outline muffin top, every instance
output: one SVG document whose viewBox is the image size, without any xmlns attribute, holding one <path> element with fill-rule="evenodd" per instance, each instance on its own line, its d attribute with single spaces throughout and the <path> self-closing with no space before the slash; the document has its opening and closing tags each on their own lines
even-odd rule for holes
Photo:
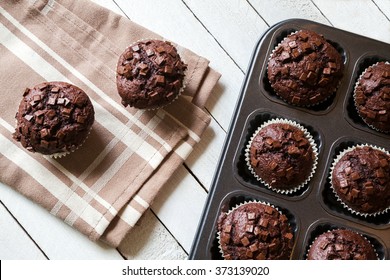
<svg viewBox="0 0 390 280">
<path fill-rule="evenodd" d="M 276 48 L 269 59 L 268 66 L 268 78 L 272 87 L 279 96 L 288 103 L 299 106 L 310 106 L 318 104 L 326 100 L 336 91 L 343 72 L 344 67 L 341 55 L 338 52 L 331 44 L 327 42 L 323 36 L 308 30 L 301 30 L 293 34 L 288 35 Z"/>
<path fill-rule="evenodd" d="M 72 151 L 84 142 L 94 121 L 94 108 L 89 98 L 84 91 L 74 85 L 64 82 L 58 82 L 45 82 L 37 85 L 30 89 L 25 90 L 16 115 L 17 125 L 13 137 L 23 145 L 28 151 L 51 155 L 52 154 Z"/>
<path fill-rule="evenodd" d="M 359 114 L 368 125 L 382 132 L 390 132 L 390 64 L 384 62 L 380 62 L 367 68 L 359 79 L 355 89 L 355 103 Z"/>
<path fill-rule="evenodd" d="M 128 105 L 142 109 L 154 109 L 166 105 L 174 100 L 179 94 L 183 86 L 184 73 L 188 66 L 182 60 L 175 47 L 169 42 L 157 40 L 145 40 L 136 43 L 128 47 L 120 56 L 117 66 L 117 86 L 118 92 L 122 99 L 122 103 L 125 107 Z"/>
<path fill-rule="evenodd" d="M 360 213 L 367 213 L 371 214 L 383 211 L 390 206 L 390 156 L 381 150 L 373 148 L 369 146 L 356 147 L 342 155 L 340 159 L 336 161 L 335 165 L 333 169 L 331 178 L 332 182 L 332 186 L 338 197 L 351 209 Z"/>
<path fill-rule="evenodd" d="M 311 246 L 308 252 L 307 257 L 308 260 L 376 260 L 377 256 L 373 247 L 369 242 L 369 241 L 359 234 L 350 230 L 344 229 L 337 229 L 322 234 L 317 237 Z"/>
<path fill-rule="evenodd" d="M 261 128 L 252 140 L 250 147 L 250 164 L 255 174 L 262 180 L 272 188 L 284 190 L 293 189 L 304 183 L 312 172 L 315 156 L 312 145 L 302 130 L 297 127 L 287 123 L 272 123 Z"/>
<path fill-rule="evenodd" d="M 290 227 L 286 216 L 278 211 L 273 207 L 257 202 L 251 202 L 242 205 L 227 213 L 222 213 L 218 220 L 218 230 L 220 234 L 220 245 L 224 259 L 232 259 L 236 260 L 249 259 L 256 259 L 260 260 L 265 259 L 269 260 L 276 259 L 290 259 L 290 257 L 294 241 L 294 237 Z"/>
</svg>

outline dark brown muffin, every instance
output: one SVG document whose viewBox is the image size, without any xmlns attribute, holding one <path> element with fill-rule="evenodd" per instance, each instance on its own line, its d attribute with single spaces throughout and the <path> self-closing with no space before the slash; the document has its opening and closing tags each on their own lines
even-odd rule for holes
<svg viewBox="0 0 390 280">
<path fill-rule="evenodd" d="M 128 105 L 142 109 L 155 109 L 166 105 L 174 100 L 180 93 L 183 87 L 184 73 L 187 66 L 181 59 L 175 47 L 169 42 L 157 40 L 144 40 L 136 43 L 126 49 L 122 54 L 119 59 L 117 67 L 117 86 L 118 92 L 122 99 L 122 103 L 125 107 Z"/>
<path fill-rule="evenodd" d="M 307 257 L 308 260 L 374 260 L 378 259 L 375 250 L 368 240 L 359 234 L 350 230 L 344 229 L 339 229 L 331 231 L 322 234 L 317 237 L 311 246 L 308 252 Z"/>
<path fill-rule="evenodd" d="M 362 214 L 372 214 L 381 212 L 390 207 L 390 156 L 381 150 L 368 146 L 356 146 L 342 153 L 342 156 L 336 159 L 334 165 L 331 175 L 331 183 L 333 189 L 341 201 L 352 210 Z"/>
<path fill-rule="evenodd" d="M 308 137 L 303 130 L 291 124 L 282 122 L 269 123 L 260 129 L 251 141 L 249 151 L 249 159 L 250 168 L 255 176 L 273 189 L 280 190 L 294 190 L 299 186 L 304 184 L 312 173 L 316 160 L 316 148 L 314 142 L 309 141 Z"/>
<path fill-rule="evenodd" d="M 250 259 L 267 260 L 290 259 L 290 257 L 294 242 L 294 236 L 288 223 L 287 217 L 279 212 L 273 207 L 257 202 L 251 202 L 242 205 L 228 213 L 222 213 L 218 220 L 218 229 L 220 236 L 220 247 L 223 253 L 224 259 L 235 260 L 243 260 Z"/>
<path fill-rule="evenodd" d="M 308 30 L 302 30 L 287 36 L 274 51 L 271 56 L 268 65 L 268 78 L 275 93 L 288 103 L 299 106 L 310 106 L 318 104 L 329 98 L 336 91 L 343 72 L 344 67 L 341 55 L 338 52 L 331 44 L 327 42 L 323 36 Z"/>
<path fill-rule="evenodd" d="M 384 62 L 380 62 L 367 68 L 358 81 L 357 85 L 356 85 L 354 94 L 355 104 L 359 114 L 365 122 L 367 124 L 373 128 L 383 132 L 390 132 L 390 64 Z"/>
<path fill-rule="evenodd" d="M 31 89 L 27 88 L 24 93 L 16 115 L 17 125 L 14 135 L 14 139 L 21 142 L 23 147 L 32 152 L 36 152 L 47 155 L 60 154 L 73 151 L 85 141 L 94 121 L 94 109 L 90 100 L 84 91 L 74 85 L 63 82 L 45 82 L 35 86 Z"/>
</svg>

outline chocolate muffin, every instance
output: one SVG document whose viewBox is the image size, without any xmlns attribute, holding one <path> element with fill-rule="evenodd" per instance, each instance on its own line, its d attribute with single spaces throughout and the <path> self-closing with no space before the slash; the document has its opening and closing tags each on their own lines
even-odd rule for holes
<svg viewBox="0 0 390 280">
<path fill-rule="evenodd" d="M 355 105 L 359 114 L 367 125 L 382 132 L 390 132 L 390 63 L 380 62 L 367 68 L 360 77 L 355 88 L 354 95 Z"/>
<path fill-rule="evenodd" d="M 265 124 L 259 128 L 250 142 L 247 151 L 247 163 L 253 175 L 267 186 L 276 191 L 280 191 L 287 193 L 293 192 L 302 187 L 309 179 L 314 172 L 317 160 L 317 150 L 316 145 L 309 133 L 302 127 L 295 123 L 284 120 L 276 120 Z"/>
<path fill-rule="evenodd" d="M 22 146 L 31 152 L 36 152 L 47 155 L 62 155 L 67 153 L 73 151 L 83 143 L 87 137 L 94 121 L 94 108 L 89 98 L 84 91 L 74 85 L 64 82 L 44 82 L 33 87 L 25 90 L 16 115 L 17 125 L 13 137 L 22 144 Z"/>
<path fill-rule="evenodd" d="M 334 94 L 339 84 L 343 72 L 344 66 L 342 58 L 338 52 L 331 44 L 327 42 L 323 36 L 308 30 L 302 30 L 289 35 L 276 47 L 271 56 L 268 63 L 268 78 L 275 93 L 288 103 L 299 106 L 310 106 L 318 104 L 324 101 Z"/>
<path fill-rule="evenodd" d="M 278 211 L 273 207 L 259 202 L 249 202 L 238 207 L 232 210 L 228 213 L 222 213 L 218 220 L 219 241 L 224 260 L 245 260 L 249 259 L 268 260 L 275 260 L 290 259 L 290 257 L 294 242 L 294 236 L 290 227 L 286 216 Z"/>
<path fill-rule="evenodd" d="M 365 146 L 361 145 L 348 149 L 340 154 L 333 163 L 331 174 L 331 185 L 336 195 L 341 201 L 350 211 L 361 215 L 376 214 L 386 211 L 390 206 L 390 155 L 382 150 L 369 146 Z"/>
<path fill-rule="evenodd" d="M 136 108 L 143 109 L 155 109 L 166 105 L 173 101 L 180 93 L 183 88 L 185 73 L 187 66 L 182 60 L 176 49 L 170 42 L 157 40 L 145 40 L 136 43 L 128 47 L 121 55 L 118 62 L 116 79 L 118 92 L 122 99 L 122 103 L 125 107 L 129 105 Z"/>
<path fill-rule="evenodd" d="M 368 240 L 358 233 L 345 229 L 336 229 L 322 234 L 317 237 L 312 244 L 308 252 L 307 257 L 308 260 L 377 260 L 378 258 L 374 248 Z"/>
</svg>

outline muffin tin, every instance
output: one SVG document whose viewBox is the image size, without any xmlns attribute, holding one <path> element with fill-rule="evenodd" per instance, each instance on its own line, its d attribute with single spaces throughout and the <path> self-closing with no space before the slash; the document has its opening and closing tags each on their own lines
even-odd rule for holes
<svg viewBox="0 0 390 280">
<path fill-rule="evenodd" d="M 390 259 L 390 211 L 382 215 L 366 218 L 352 214 L 338 202 L 330 187 L 329 175 L 331 163 L 340 151 L 352 145 L 365 143 L 375 145 L 390 151 L 390 135 L 376 131 L 366 125 L 359 116 L 353 103 L 353 90 L 359 76 L 364 69 L 379 61 L 390 61 L 390 45 L 315 22 L 301 19 L 292 19 L 275 24 L 260 38 L 254 50 L 233 117 L 232 121 L 205 207 L 190 254 L 189 259 L 223 259 L 218 249 L 217 232 L 217 220 L 220 214 L 227 211 L 239 203 L 252 200 L 258 200 L 271 203 L 287 216 L 294 232 L 295 244 L 291 259 L 305 259 L 307 249 L 316 236 L 330 229 L 339 228 L 348 228 L 363 234 L 374 246 L 380 259 Z M 281 100 L 272 89 L 267 79 L 267 63 L 271 52 L 280 41 L 289 34 L 301 29 L 309 29 L 321 34 L 339 51 L 343 58 L 345 66 L 344 74 L 336 94 L 322 104 L 307 108 L 292 106 Z M 267 188 L 250 173 L 245 161 L 245 147 L 256 128 L 266 121 L 278 117 L 292 120 L 304 126 L 312 135 L 319 149 L 318 168 L 309 183 L 299 191 L 289 195 L 277 193 Z"/>
</svg>

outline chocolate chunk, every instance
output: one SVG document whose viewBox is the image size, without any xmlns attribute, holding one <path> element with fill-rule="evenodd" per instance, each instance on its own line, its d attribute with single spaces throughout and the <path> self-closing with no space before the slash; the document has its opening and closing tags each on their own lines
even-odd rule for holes
<svg viewBox="0 0 390 280">
<path fill-rule="evenodd" d="M 245 237 L 241 239 L 241 243 L 245 246 L 248 246 L 250 243 L 249 239 L 245 236 Z"/>
<path fill-rule="evenodd" d="M 226 225 L 224 228 L 224 232 L 226 233 L 230 233 L 232 229 L 232 226 L 230 225 Z"/>
<path fill-rule="evenodd" d="M 287 52 L 285 51 L 281 53 L 280 57 L 281 61 L 285 62 L 287 60 L 290 58 L 290 54 Z"/>
<path fill-rule="evenodd" d="M 270 219 L 265 218 L 261 218 L 259 221 L 259 225 L 262 227 L 266 228 L 268 226 L 269 220 Z"/>
<path fill-rule="evenodd" d="M 351 174 L 351 179 L 355 181 L 360 179 L 360 176 L 358 172 L 354 172 L 352 173 Z"/>
<path fill-rule="evenodd" d="M 256 214 L 253 212 L 248 212 L 247 215 L 248 220 L 254 220 L 256 218 Z"/>
<path fill-rule="evenodd" d="M 158 85 L 163 86 L 165 83 L 165 77 L 161 75 L 156 75 L 156 85 Z"/>
<path fill-rule="evenodd" d="M 254 226 L 252 225 L 246 225 L 245 230 L 246 232 L 253 233 L 254 229 Z"/>
<path fill-rule="evenodd" d="M 132 50 L 135 52 L 139 52 L 140 50 L 140 48 L 138 44 L 137 44 L 133 46 L 132 45 Z"/>
<path fill-rule="evenodd" d="M 56 103 L 56 98 L 52 97 L 50 97 L 47 102 L 48 105 L 55 105 Z"/>
<path fill-rule="evenodd" d="M 288 44 L 290 48 L 296 48 L 297 46 L 296 41 L 290 41 Z"/>
<path fill-rule="evenodd" d="M 28 120 L 26 121 L 31 121 L 34 117 L 35 116 L 31 115 L 28 114 L 24 116 L 24 119 Z"/>
<path fill-rule="evenodd" d="M 146 52 L 147 56 L 149 56 L 149 57 L 154 55 L 154 51 L 150 49 L 147 49 Z"/>
</svg>

